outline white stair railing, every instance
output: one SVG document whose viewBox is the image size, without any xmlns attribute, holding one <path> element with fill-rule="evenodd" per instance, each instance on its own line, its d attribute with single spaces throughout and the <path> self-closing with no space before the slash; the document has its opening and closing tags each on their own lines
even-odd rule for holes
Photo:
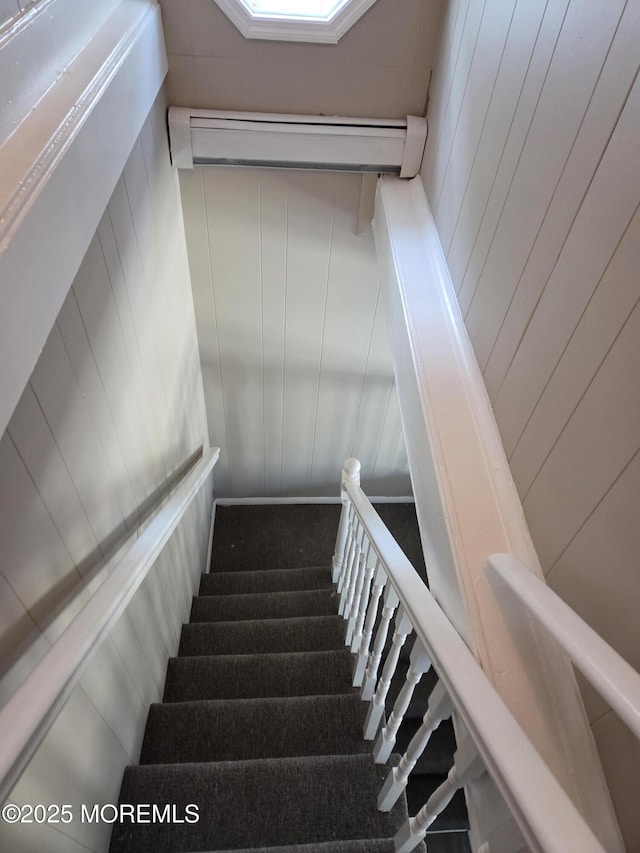
<svg viewBox="0 0 640 853">
<path fill-rule="evenodd" d="M 403 644 L 410 633 L 416 633 L 407 677 L 389 717 L 379 733 L 373 750 L 376 763 L 385 763 L 393 749 L 395 738 L 419 679 L 433 666 L 438 676 L 421 725 L 398 764 L 390 772 L 379 795 L 378 808 L 388 811 L 405 789 L 411 773 L 440 722 L 454 713 L 468 734 L 459 745 L 446 781 L 435 791 L 422 809 L 405 823 L 394 839 L 397 853 L 408 853 L 422 841 L 431 825 L 459 788 L 487 771 L 510 809 L 517 829 L 510 827 L 499 835 L 478 839 L 484 853 L 516 853 L 524 848 L 543 853 L 605 853 L 602 846 L 490 682 L 476 660 L 416 572 L 359 486 L 359 460 L 347 459 L 343 466 L 341 495 L 343 505 L 333 562 L 333 576 L 340 594 L 339 612 L 347 621 L 346 642 L 356 654 L 353 684 L 362 688 L 362 699 L 370 702 L 363 736 L 373 740 L 383 720 L 385 701 Z M 504 578 L 511 569 L 502 558 L 491 558 L 490 566 Z M 380 665 L 392 620 L 393 640 L 380 675 Z M 638 720 L 640 693 L 625 694 Z M 510 586 L 526 601 L 523 578 Z M 376 637 L 370 646 L 383 592 L 384 596 Z M 352 646 L 362 630 L 359 649 Z M 619 683 L 613 692 L 624 689 Z"/>
<path fill-rule="evenodd" d="M 130 602 L 198 492 L 206 481 L 220 454 L 220 448 L 212 448 L 185 474 L 156 515 L 128 550 L 107 578 L 71 622 L 0 712 L 0 730 L 3 735 L 0 745 L 0 803 L 5 801 L 64 705 L 93 655 Z"/>
</svg>

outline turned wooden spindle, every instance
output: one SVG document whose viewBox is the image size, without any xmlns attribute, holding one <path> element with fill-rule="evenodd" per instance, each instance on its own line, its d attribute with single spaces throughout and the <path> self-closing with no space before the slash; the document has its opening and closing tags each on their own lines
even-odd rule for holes
<svg viewBox="0 0 640 853">
<path fill-rule="evenodd" d="M 373 739 L 376 733 L 384 712 L 385 701 L 396 669 L 402 647 L 412 629 L 411 623 L 402 605 L 399 605 L 396 617 L 396 625 L 392 640 L 392 644 L 386 660 L 374 695 L 370 703 L 364 726 L 364 736 L 365 740 Z"/>
<path fill-rule="evenodd" d="M 380 624 L 379 624 L 371 654 L 369 658 L 365 674 L 361 697 L 365 701 L 371 700 L 376 688 L 377 674 L 387 637 L 389 626 L 399 602 L 399 598 L 392 585 L 388 584 L 386 588 Z"/>
<path fill-rule="evenodd" d="M 374 573 L 370 601 L 368 605 L 364 627 L 357 655 L 353 678 L 353 687 L 362 687 L 369 659 L 369 653 L 373 630 L 377 616 L 379 603 L 387 578 L 383 565 L 378 561 Z"/>
<path fill-rule="evenodd" d="M 431 666 L 431 662 L 420 640 L 416 639 L 410 655 L 410 660 L 405 682 L 400 691 L 391 714 L 381 731 L 374 747 L 374 759 L 377 764 L 385 764 L 393 750 L 396 740 L 397 733 L 412 698 L 415 688 L 424 674 Z"/>
<path fill-rule="evenodd" d="M 454 765 L 450 770 L 445 781 L 439 786 L 416 816 L 409 819 L 401 828 L 394 838 L 395 853 L 410 853 L 424 838 L 429 827 L 449 803 L 457 790 L 470 780 L 476 778 L 484 772 L 484 765 L 471 738 L 468 735 L 454 755 Z"/>
<path fill-rule="evenodd" d="M 433 733 L 443 720 L 451 715 L 451 703 L 442 683 L 438 682 L 431 693 L 428 704 L 428 709 L 423 718 L 422 724 L 410 742 L 405 753 L 397 766 L 391 770 L 378 797 L 378 808 L 382 811 L 389 811 L 393 806 L 406 787 L 410 775 L 420 757 L 423 753 Z"/>
</svg>

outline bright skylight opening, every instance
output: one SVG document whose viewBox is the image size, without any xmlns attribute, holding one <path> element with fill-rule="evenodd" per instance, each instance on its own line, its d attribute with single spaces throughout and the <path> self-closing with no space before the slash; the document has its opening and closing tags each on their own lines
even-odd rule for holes
<svg viewBox="0 0 640 853">
<path fill-rule="evenodd" d="M 343 5 L 344 0 L 244 0 L 245 4 L 249 7 L 251 11 L 259 15 L 281 16 L 290 18 L 319 19 L 326 19 L 335 12 L 337 8 Z"/>
<path fill-rule="evenodd" d="M 213 0 L 246 38 L 254 39 L 335 44 L 361 17 L 377 0 Z"/>
</svg>

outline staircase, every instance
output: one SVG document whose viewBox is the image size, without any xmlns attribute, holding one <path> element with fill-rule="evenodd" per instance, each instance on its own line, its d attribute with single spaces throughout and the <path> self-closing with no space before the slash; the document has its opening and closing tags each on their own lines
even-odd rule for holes
<svg viewBox="0 0 640 853">
<path fill-rule="evenodd" d="M 393 837 L 407 816 L 407 800 L 402 796 L 389 814 L 377 811 L 376 798 L 391 765 L 374 765 L 370 743 L 362 738 L 366 707 L 351 684 L 353 657 L 344 644 L 344 620 L 337 615 L 337 602 L 328 567 L 341 507 L 333 505 L 279 505 L 217 508 L 211 574 L 202 576 L 199 593 L 193 600 L 190 623 L 183 627 L 178 657 L 169 661 L 163 703 L 151 705 L 139 765 L 125 769 L 120 803 L 174 805 L 175 822 L 122 822 L 114 825 L 111 851 L 235 851 L 346 853 L 394 851 Z M 413 814 L 442 780 L 455 749 L 452 732 L 442 724 L 438 746 L 407 789 Z M 464 799 L 458 795 L 437 821 L 428 840 L 430 853 L 465 853 L 468 848 Z M 423 563 L 412 506 L 386 505 L 377 508 L 416 566 Z M 423 687 L 400 732 L 397 749 L 403 751 L 427 706 Z M 400 666 L 388 699 L 393 702 L 404 676 Z"/>
</svg>

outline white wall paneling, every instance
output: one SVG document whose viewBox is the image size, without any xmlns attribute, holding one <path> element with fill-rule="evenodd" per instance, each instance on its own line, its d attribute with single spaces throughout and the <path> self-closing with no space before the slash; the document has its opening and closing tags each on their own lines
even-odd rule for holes
<svg viewBox="0 0 640 853">
<path fill-rule="evenodd" d="M 2 652 L 1 700 L 6 700 L 34 667 L 118 559 L 123 538 L 135 536 L 172 476 L 199 447 L 207 444 L 207 429 L 177 175 L 169 163 L 165 124 L 165 100 L 162 94 L 154 105 L 98 225 L 33 372 L 0 443 L 0 648 Z M 137 760 L 149 703 L 161 698 L 168 655 L 176 654 L 181 624 L 188 619 L 191 597 L 206 563 L 213 485 L 208 481 L 165 547 L 156 564 L 92 662 L 12 794 L 14 802 L 115 802 L 123 766 Z M 50 829 L 0 826 L 0 846 L 4 849 L 88 849 L 102 852 L 108 848 L 109 826 L 74 823 Z"/>
<path fill-rule="evenodd" d="M 37 4 L 0 36 L 0 75 L 3 80 L 3 115 L 9 115 L 8 122 L 0 131 L 0 276 L 4 285 L 0 290 L 0 430 L 4 430 L 36 362 L 127 158 L 162 84 L 167 68 L 159 8 L 153 0 L 100 0 L 88 16 L 80 0 L 51 0 Z"/>
<path fill-rule="evenodd" d="M 482 668 L 606 850 L 623 850 L 602 772 L 569 662 L 558 645 L 532 624 L 517 601 L 496 591 L 486 572 L 487 560 L 494 553 L 516 554 L 532 573 L 543 577 L 469 340 L 467 336 L 420 179 L 408 182 L 386 177 L 379 180 L 374 231 L 384 284 L 389 296 L 391 344 L 416 503 L 431 588 L 443 610 L 481 663 Z M 492 815 L 492 807 L 482 804 L 482 797 L 473 787 L 468 793 L 482 823 Z"/>
<path fill-rule="evenodd" d="M 211 167 L 197 167 L 191 172 L 181 172 L 181 187 L 211 440 L 224 449 L 216 479 L 219 496 L 335 495 L 342 460 L 356 452 L 361 454 L 368 491 L 377 494 L 409 494 L 407 469 L 385 325 L 385 313 L 370 228 L 356 234 L 362 179 L 359 175 Z"/>
<path fill-rule="evenodd" d="M 640 398 L 638 306 L 640 163 L 637 140 L 640 129 L 639 64 L 640 6 L 623 0 L 605 4 L 590 0 L 517 1 L 509 27 L 495 42 L 482 23 L 504 5 L 494 0 L 461 0 L 448 8 L 429 112 L 430 131 L 422 175 L 470 336 L 478 357 L 529 525 L 549 583 L 638 669 L 637 580 L 632 575 L 638 559 L 637 526 L 624 504 L 638 504 L 640 491 L 635 474 L 640 438 Z M 640 818 L 623 794 L 625 785 L 640 786 L 634 751 L 621 749 L 615 721 L 596 723 L 606 710 L 588 687 L 584 692 L 598 744 L 613 744 L 611 755 L 602 755 L 629 850 L 640 836 Z M 472 58 L 464 51 L 473 43 Z"/>
</svg>

